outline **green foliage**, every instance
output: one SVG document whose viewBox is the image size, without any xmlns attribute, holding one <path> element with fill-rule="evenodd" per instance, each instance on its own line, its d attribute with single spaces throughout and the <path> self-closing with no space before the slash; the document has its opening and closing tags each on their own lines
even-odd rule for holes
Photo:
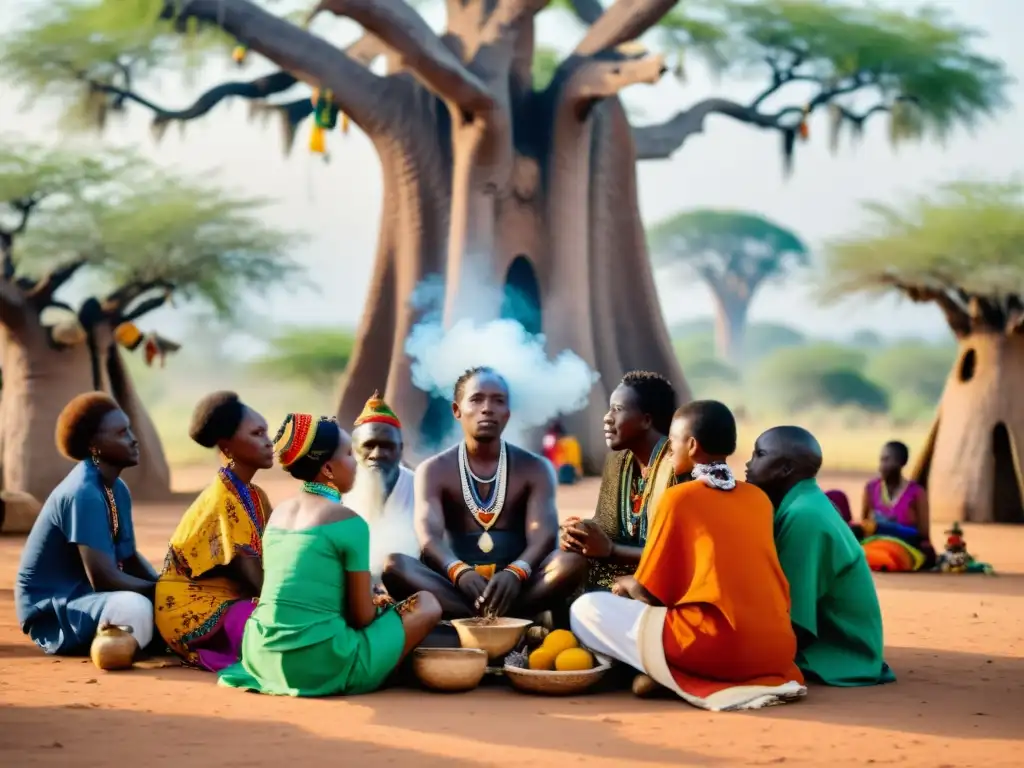
<svg viewBox="0 0 1024 768">
<path fill-rule="evenodd" d="M 865 371 L 868 378 L 883 387 L 908 393 L 919 400 L 934 405 L 940 398 L 956 356 L 955 347 L 903 342 L 883 349 L 871 356 Z"/>
<path fill-rule="evenodd" d="M 194 72 L 206 51 L 224 46 L 227 36 L 216 30 L 187 25 L 187 34 L 178 33 L 172 24 L 159 18 L 164 0 L 54 0 L 36 5 L 28 12 L 25 24 L 0 37 L 0 77 L 19 84 L 25 91 L 30 104 L 42 97 L 57 97 L 65 106 L 64 127 L 74 130 L 103 128 L 109 115 L 123 110 L 125 101 L 114 92 L 105 92 L 104 87 L 131 90 L 134 84 L 161 72 L 174 71 Z"/>
<path fill-rule="evenodd" d="M 773 410 L 797 413 L 816 407 L 832 407 L 853 406 L 869 412 L 879 413 L 887 411 L 889 398 L 885 390 L 867 379 L 860 373 L 865 361 L 863 354 L 851 349 L 829 344 L 815 344 L 806 346 L 781 349 L 766 357 L 754 371 L 752 383 L 763 404 Z"/>
<path fill-rule="evenodd" d="M 808 264 L 808 252 L 804 244 L 794 233 L 756 214 L 741 212 L 710 210 L 697 210 L 677 214 L 653 226 L 647 234 L 655 266 L 684 264 L 705 280 L 716 294 L 724 293 L 748 301 L 756 287 L 768 279 L 780 277 L 795 267 Z"/>
<path fill-rule="evenodd" d="M 310 383 L 319 388 L 331 388 L 346 369 L 354 349 L 355 335 L 351 331 L 326 328 L 293 328 L 285 331 L 271 340 L 269 351 L 254 363 L 254 369 L 270 377 Z"/>
<path fill-rule="evenodd" d="M 744 359 L 753 362 L 779 349 L 805 345 L 808 341 L 806 336 L 800 332 L 786 325 L 771 323 L 750 323 L 746 329 Z"/>
<path fill-rule="evenodd" d="M 861 291 L 877 292 L 908 286 L 937 290 L 957 289 L 977 295 L 1005 296 L 1024 292 L 1024 184 L 1018 181 L 1003 182 L 959 182 L 942 185 L 934 193 L 917 196 L 898 207 L 875 202 L 864 205 L 869 217 L 861 233 L 833 241 L 828 247 L 827 272 L 830 296 Z"/>
<path fill-rule="evenodd" d="M 802 63 L 797 71 L 836 88 L 858 82 L 875 89 L 890 106 L 896 96 L 911 98 L 894 112 L 893 139 L 913 138 L 928 133 L 943 139 L 955 125 L 972 126 L 1006 105 L 1005 90 L 1011 81 L 1001 61 L 980 55 L 973 48 L 981 33 L 956 22 L 948 14 L 928 5 L 910 13 L 861 2 L 824 0 L 728 0 L 723 7 L 735 46 L 729 56 L 735 67 L 761 67 L 767 59 L 787 68 L 798 54 Z"/>
<path fill-rule="evenodd" d="M 39 200 L 24 234 L 15 239 L 15 261 L 20 272 L 34 275 L 72 261 L 84 260 L 111 288 L 134 284 L 166 288 L 185 298 L 202 300 L 224 317 L 240 308 L 233 299 L 244 288 L 263 290 L 297 270 L 286 251 L 298 238 L 265 225 L 262 214 L 264 200 L 234 196 L 210 184 L 177 177 L 128 154 L 82 153 L 44 150 L 30 145 L 4 144 L 0 146 L 0 204 L 27 197 Z"/>
<path fill-rule="evenodd" d="M 735 372 L 733 367 L 715 360 L 714 321 L 703 319 L 678 324 L 670 330 L 677 357 L 683 364 L 687 377 L 692 377 L 694 365 L 714 364 L 716 366 L 724 366 Z M 751 323 L 747 328 L 742 359 L 748 363 L 753 363 L 778 349 L 806 345 L 808 341 L 805 335 L 785 325 L 772 323 Z"/>
<path fill-rule="evenodd" d="M 10 230 L 19 224 L 20 214 L 13 210 L 15 206 L 56 200 L 68 201 L 81 199 L 91 191 L 107 188 L 136 161 L 132 154 L 114 152 L 89 154 L 62 149 L 55 149 L 17 142 L 0 137 L 0 214 L 4 228 Z"/>
</svg>

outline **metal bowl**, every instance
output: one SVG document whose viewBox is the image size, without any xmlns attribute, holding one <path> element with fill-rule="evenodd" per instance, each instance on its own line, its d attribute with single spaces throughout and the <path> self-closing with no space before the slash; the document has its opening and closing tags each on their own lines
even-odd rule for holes
<svg viewBox="0 0 1024 768">
<path fill-rule="evenodd" d="M 533 623 L 529 620 L 503 617 L 458 619 L 451 622 L 458 634 L 462 648 L 476 648 L 485 651 L 490 661 L 501 663 L 506 655 L 518 645 L 528 627 Z"/>
<path fill-rule="evenodd" d="M 504 668 L 505 675 L 516 689 L 524 692 L 552 696 L 566 696 L 582 694 L 595 685 L 611 667 L 610 660 L 597 656 L 597 666 L 589 670 L 571 671 L 558 671 L 532 670 L 506 664 Z"/>
<path fill-rule="evenodd" d="M 487 667 L 487 655 L 483 650 L 471 648 L 420 648 L 413 651 L 412 667 L 417 679 L 428 689 L 441 692 L 464 692 L 476 688 L 482 679 Z"/>
</svg>

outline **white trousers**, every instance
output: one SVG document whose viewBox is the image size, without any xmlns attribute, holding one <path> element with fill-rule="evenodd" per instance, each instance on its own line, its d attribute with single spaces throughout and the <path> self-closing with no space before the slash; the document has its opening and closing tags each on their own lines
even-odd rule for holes
<svg viewBox="0 0 1024 768">
<path fill-rule="evenodd" d="M 101 627 L 107 624 L 130 627 L 134 638 L 138 642 L 140 649 L 148 646 L 153 639 L 154 629 L 154 610 L 152 602 L 143 595 L 128 591 L 121 591 L 108 594 L 100 615 L 99 626 Z"/>
<path fill-rule="evenodd" d="M 583 645 L 595 652 L 608 656 L 628 665 L 639 672 L 647 672 L 642 662 L 638 641 L 638 633 L 642 615 L 647 606 L 641 602 L 603 592 L 594 592 L 583 595 L 572 604 L 570 611 L 571 629 Z"/>
</svg>

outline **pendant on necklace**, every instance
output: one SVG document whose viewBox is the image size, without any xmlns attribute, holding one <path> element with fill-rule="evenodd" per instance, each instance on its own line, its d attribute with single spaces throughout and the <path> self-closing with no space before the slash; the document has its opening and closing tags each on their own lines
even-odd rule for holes
<svg viewBox="0 0 1024 768">
<path fill-rule="evenodd" d="M 491 552 L 494 547 L 493 539 L 486 530 L 478 539 L 478 547 L 482 552 L 487 553 Z"/>
</svg>

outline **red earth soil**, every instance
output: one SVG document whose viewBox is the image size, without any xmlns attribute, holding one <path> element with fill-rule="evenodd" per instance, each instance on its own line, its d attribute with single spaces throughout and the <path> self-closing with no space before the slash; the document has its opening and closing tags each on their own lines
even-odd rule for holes
<svg viewBox="0 0 1024 768">
<path fill-rule="evenodd" d="M 217 687 L 209 674 L 178 668 L 137 669 L 120 673 L 102 673 L 85 660 L 45 658 L 22 636 L 15 619 L 12 590 L 22 539 L 0 538 L 0 765 L 21 768 L 31 766 L 120 766 L 163 767 L 320 765 L 445 767 L 510 766 L 674 767 L 693 765 L 737 766 L 774 764 L 824 766 L 888 764 L 952 768 L 1024 766 L 1024 528 L 966 526 L 968 548 L 1000 571 L 997 577 L 919 574 L 878 576 L 877 581 L 886 623 L 887 659 L 900 678 L 894 686 L 848 690 L 814 687 L 801 703 L 752 713 L 706 713 L 676 701 L 639 701 L 626 692 L 557 699 L 529 697 L 493 684 L 468 694 L 445 696 L 401 688 L 351 699 L 299 700 L 260 696 Z M 187 492 L 174 504 L 140 505 L 134 514 L 141 551 L 155 563 L 161 563 L 167 538 L 190 496 L 210 475 L 206 469 L 178 472 L 175 485 Z M 587 514 L 596 496 L 596 482 L 589 481 L 560 493 L 561 514 Z M 273 474 L 263 484 L 274 500 L 293 492 L 283 475 Z M 822 484 L 856 492 L 864 477 L 833 475 Z M 942 542 L 942 523 L 934 523 L 935 541 Z"/>
</svg>

